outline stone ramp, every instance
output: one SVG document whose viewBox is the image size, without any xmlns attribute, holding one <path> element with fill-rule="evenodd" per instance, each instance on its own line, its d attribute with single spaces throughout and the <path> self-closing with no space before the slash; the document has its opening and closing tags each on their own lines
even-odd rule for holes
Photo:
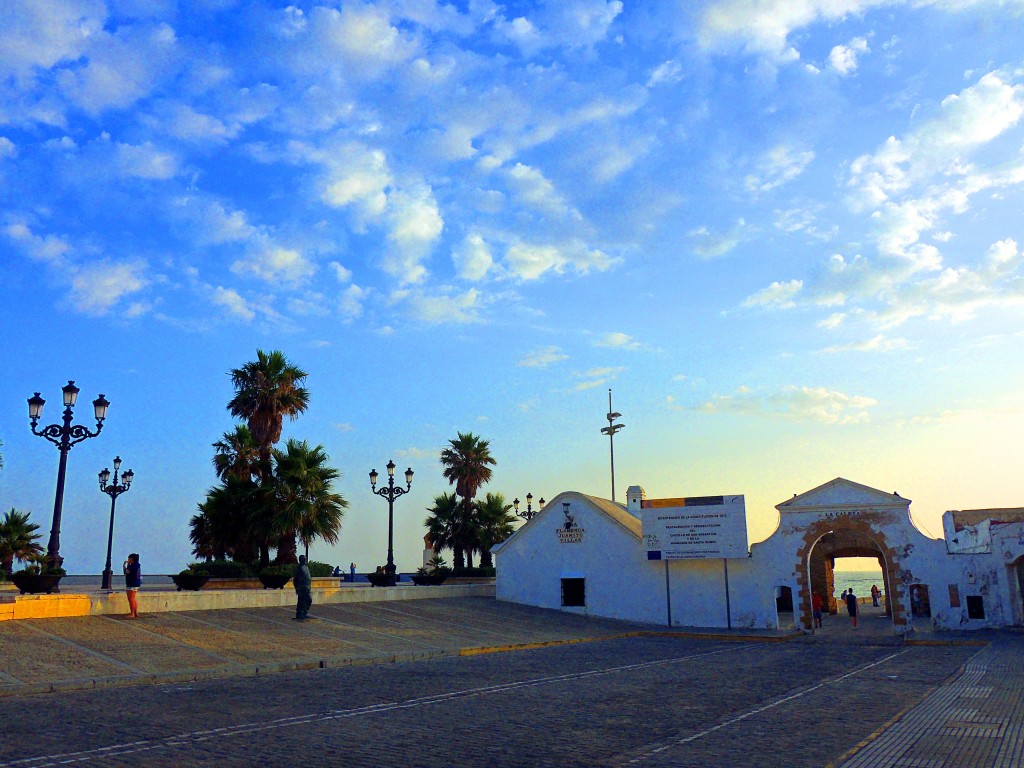
<svg viewBox="0 0 1024 768">
<path fill-rule="evenodd" d="M 258 607 L 149 613 L 136 620 L 106 615 L 0 622 L 0 695 L 8 695 L 263 674 L 279 671 L 398 661 L 586 641 L 659 630 L 655 628 L 494 601 L 486 596 L 314 605 L 310 621 L 294 622 L 294 607 Z"/>
</svg>

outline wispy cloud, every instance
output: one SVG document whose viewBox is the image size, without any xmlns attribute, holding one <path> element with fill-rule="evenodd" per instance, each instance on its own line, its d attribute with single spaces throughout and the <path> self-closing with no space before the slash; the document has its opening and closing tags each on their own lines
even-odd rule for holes
<svg viewBox="0 0 1024 768">
<path fill-rule="evenodd" d="M 547 346 L 533 351 L 527 354 L 518 361 L 516 365 L 520 367 L 545 368 L 568 359 L 568 355 L 564 353 L 556 346 Z"/>
</svg>

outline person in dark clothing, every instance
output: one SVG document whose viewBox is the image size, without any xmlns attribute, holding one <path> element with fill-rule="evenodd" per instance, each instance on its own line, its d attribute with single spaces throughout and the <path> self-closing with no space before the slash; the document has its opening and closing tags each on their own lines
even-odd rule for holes
<svg viewBox="0 0 1024 768">
<path fill-rule="evenodd" d="M 123 571 L 125 576 L 126 590 L 126 594 L 130 611 L 128 619 L 137 619 L 138 615 L 137 594 L 142 582 L 141 567 L 138 553 L 131 553 L 123 565 Z"/>
<path fill-rule="evenodd" d="M 312 603 L 311 592 L 311 575 L 307 563 L 305 555 L 299 555 L 299 563 L 293 577 L 293 583 L 297 596 L 297 606 L 295 619 L 301 621 L 308 618 L 308 612 Z"/>
<path fill-rule="evenodd" d="M 858 602 L 853 589 L 849 589 L 845 598 L 847 610 L 852 622 L 853 629 L 857 630 L 857 616 Z"/>
</svg>

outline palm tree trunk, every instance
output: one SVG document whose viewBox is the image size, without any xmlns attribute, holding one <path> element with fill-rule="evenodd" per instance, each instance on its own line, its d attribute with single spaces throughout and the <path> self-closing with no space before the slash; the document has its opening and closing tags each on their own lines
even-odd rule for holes
<svg viewBox="0 0 1024 768">
<path fill-rule="evenodd" d="M 453 565 L 455 569 L 463 569 L 465 566 L 464 551 L 460 546 L 458 547 L 453 547 Z"/>
<path fill-rule="evenodd" d="M 277 551 L 276 562 L 279 564 L 292 564 L 297 563 L 296 531 L 292 530 L 281 535 L 277 542 Z"/>
</svg>

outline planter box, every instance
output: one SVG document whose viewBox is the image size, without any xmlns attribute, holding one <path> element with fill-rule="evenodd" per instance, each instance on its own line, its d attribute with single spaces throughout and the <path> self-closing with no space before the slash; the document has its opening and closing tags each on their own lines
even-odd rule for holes
<svg viewBox="0 0 1024 768">
<path fill-rule="evenodd" d="M 438 585 L 443 584 L 449 576 L 446 574 L 429 573 L 431 574 L 414 574 L 410 577 L 415 585 Z"/>
<path fill-rule="evenodd" d="M 17 587 L 22 594 L 37 594 L 41 593 L 50 594 L 55 591 L 59 591 L 58 585 L 63 575 L 43 574 L 17 574 L 12 574 L 11 581 Z"/>
<path fill-rule="evenodd" d="M 382 587 L 395 586 L 397 575 L 395 574 L 381 573 L 366 573 L 368 581 L 375 587 Z"/>
<path fill-rule="evenodd" d="M 208 575 L 190 574 L 171 575 L 172 580 L 177 587 L 178 591 L 184 590 L 197 591 L 207 584 L 210 578 Z"/>
<path fill-rule="evenodd" d="M 291 575 L 269 574 L 260 574 L 258 578 L 264 589 L 283 589 L 291 579 Z"/>
</svg>

